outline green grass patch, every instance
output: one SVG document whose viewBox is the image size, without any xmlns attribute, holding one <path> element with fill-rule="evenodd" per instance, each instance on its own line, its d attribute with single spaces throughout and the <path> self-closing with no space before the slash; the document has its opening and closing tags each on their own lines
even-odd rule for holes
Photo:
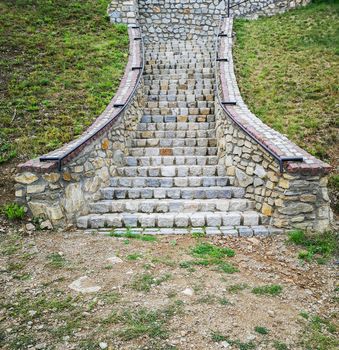
<svg viewBox="0 0 339 350">
<path fill-rule="evenodd" d="M 153 242 L 157 241 L 157 240 L 156 236 L 153 235 L 141 234 L 129 232 L 128 231 L 125 233 L 117 233 L 113 232 L 109 233 L 109 236 L 112 237 L 122 237 L 128 239 L 134 239 L 149 242 Z"/>
<path fill-rule="evenodd" d="M 309 233 L 307 234 L 301 230 L 295 230 L 290 232 L 288 236 L 288 242 L 289 242 L 304 248 L 299 252 L 298 257 L 303 260 L 310 262 L 314 260 L 321 264 L 327 261 L 334 255 L 338 255 L 339 250 L 338 239 L 338 234 L 334 232 L 329 231 L 322 233 L 313 234 Z"/>
<path fill-rule="evenodd" d="M 257 287 L 255 287 L 252 289 L 252 293 L 258 295 L 265 295 L 276 296 L 281 294 L 283 289 L 282 286 L 274 284 L 270 285 L 266 285 Z"/>
<path fill-rule="evenodd" d="M 67 261 L 64 256 L 58 253 L 52 253 L 47 256 L 48 263 L 48 267 L 49 266 L 53 268 L 62 268 L 66 266 L 67 265 Z"/>
<path fill-rule="evenodd" d="M 255 332 L 257 332 L 259 334 L 263 335 L 267 335 L 269 332 L 270 331 L 266 328 L 261 326 L 257 326 L 254 328 Z"/>
<path fill-rule="evenodd" d="M 303 341 L 302 339 L 303 348 L 307 349 L 326 350 L 333 350 L 338 349 L 339 345 L 338 334 L 338 328 L 331 320 L 323 318 L 316 316 L 310 318 L 305 326 L 305 329 L 303 333 Z"/>
<path fill-rule="evenodd" d="M 148 273 L 143 273 L 145 274 L 140 274 L 136 276 L 133 280 L 131 285 L 132 289 L 139 291 L 148 292 L 151 290 L 152 286 L 158 286 L 164 282 L 169 280 L 172 276 L 169 274 L 165 274 L 157 278 L 152 275 Z"/>
<path fill-rule="evenodd" d="M 203 267 L 213 266 L 217 270 L 226 273 L 231 274 L 239 271 L 233 265 L 225 261 L 225 257 L 232 257 L 236 254 L 232 249 L 225 247 L 219 247 L 205 242 L 203 243 L 199 243 L 190 249 L 190 254 L 195 258 L 194 260 L 184 261 L 179 264 L 180 267 L 188 269 L 194 272 L 193 266 L 205 266 Z"/>
<path fill-rule="evenodd" d="M 231 294 L 236 294 L 248 288 L 249 286 L 247 284 L 243 283 L 238 283 L 240 284 L 235 284 L 231 285 L 227 288 L 228 292 L 233 293 Z"/>
<path fill-rule="evenodd" d="M 142 254 L 140 253 L 133 253 L 126 256 L 127 260 L 133 261 L 138 260 L 142 258 Z"/>
<path fill-rule="evenodd" d="M 0 164 L 14 158 L 29 158 L 50 151 L 75 138 L 83 132 L 105 108 L 117 89 L 128 58 L 128 38 L 126 25 L 110 25 L 106 10 L 110 0 L 67 0 L 53 1 L 47 0 L 17 1 L 3 0 L 0 4 L 0 64 L 1 78 L 0 101 Z"/>
<path fill-rule="evenodd" d="M 0 212 L 1 212 L 10 220 L 21 220 L 24 218 L 25 214 L 25 208 L 22 206 L 16 203 L 11 203 L 6 205 L 4 205 L 1 209 L 0 207 Z"/>
<path fill-rule="evenodd" d="M 270 17 L 264 17 L 254 21 L 239 19 L 235 20 L 234 27 L 236 34 L 236 41 L 234 49 L 234 55 L 237 78 L 242 95 L 251 110 L 263 121 L 276 130 L 286 135 L 297 144 L 319 158 L 337 165 L 338 124 L 337 109 L 338 93 L 339 1 L 318 1 L 303 7 Z"/>
</svg>

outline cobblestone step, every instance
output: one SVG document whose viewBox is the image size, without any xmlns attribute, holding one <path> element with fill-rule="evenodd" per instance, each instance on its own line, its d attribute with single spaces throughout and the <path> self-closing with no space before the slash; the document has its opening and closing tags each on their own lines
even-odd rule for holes
<svg viewBox="0 0 339 350">
<path fill-rule="evenodd" d="M 127 227 L 131 228 L 136 227 L 144 227 L 152 228 L 156 227 L 171 228 L 176 227 L 180 228 L 195 227 L 201 227 L 205 226 L 212 227 L 218 227 L 251 226 L 256 226 L 261 225 L 261 216 L 259 213 L 252 211 L 246 212 L 205 212 L 183 213 L 151 213 L 147 214 L 143 213 L 124 213 L 120 214 L 116 213 L 96 214 L 92 214 L 78 218 L 77 222 L 78 228 L 97 228 L 110 227 L 114 228 L 123 227 Z"/>
<path fill-rule="evenodd" d="M 219 176 L 220 177 L 212 176 L 198 176 L 191 176 L 187 177 L 151 177 L 153 178 L 145 177 L 113 177 L 110 182 L 110 187 L 128 187 L 132 188 L 147 187 L 159 187 L 163 188 L 178 187 L 204 187 L 225 186 L 232 185 L 234 181 L 233 177 Z"/>
<path fill-rule="evenodd" d="M 200 138 L 192 139 L 188 138 L 172 139 L 163 139 L 149 138 L 147 139 L 133 139 L 131 143 L 132 147 L 156 147 L 154 146 L 163 147 L 197 147 L 195 146 L 202 147 L 217 147 L 217 140 L 214 138 Z"/>
<path fill-rule="evenodd" d="M 104 228 L 92 229 L 88 228 L 83 232 L 86 234 L 94 234 L 96 233 L 104 235 L 108 235 L 112 234 L 116 235 L 131 234 L 160 235 L 186 235 L 199 234 L 227 236 L 238 237 L 266 236 L 271 235 L 283 234 L 285 230 L 263 225 L 257 226 L 232 226 L 210 227 L 184 227 L 178 228 L 174 227 L 162 228 L 143 228 L 139 227 L 135 228 Z"/>
<path fill-rule="evenodd" d="M 137 129 L 137 131 L 177 131 L 200 130 L 207 130 L 214 129 L 215 127 L 215 122 L 180 122 L 172 123 L 174 122 L 169 122 L 167 123 L 139 123 Z M 156 114 L 160 114 L 158 113 L 153 113 Z"/>
<path fill-rule="evenodd" d="M 212 187 L 185 187 L 181 188 L 177 187 L 167 188 L 150 187 L 136 188 L 121 187 L 117 188 L 111 187 L 103 188 L 101 191 L 103 199 L 137 199 L 142 198 L 149 199 L 153 198 L 158 199 L 163 199 L 167 198 L 172 199 L 217 199 L 221 198 L 225 199 L 236 198 L 242 198 L 245 193 L 244 188 L 228 186 L 224 187 L 216 186 Z"/>
<path fill-rule="evenodd" d="M 158 138 L 156 139 L 165 138 L 171 139 L 178 138 L 195 138 L 193 139 L 202 138 L 214 138 L 216 137 L 216 133 L 215 129 L 209 129 L 205 130 L 192 130 L 168 131 L 136 131 L 136 138 L 141 139 Z"/>
<path fill-rule="evenodd" d="M 125 158 L 126 165 L 131 166 L 141 166 L 145 167 L 150 166 L 162 166 L 183 165 L 201 165 L 199 166 L 208 165 L 218 165 L 218 156 L 149 156 L 135 157 L 129 156 Z"/>
<path fill-rule="evenodd" d="M 108 213 L 165 213 L 169 212 L 174 213 L 184 213 L 207 212 L 223 212 L 236 211 L 240 212 L 247 211 L 254 209 L 254 203 L 246 199 L 220 199 L 217 201 L 210 199 L 201 200 L 199 199 L 191 200 L 177 199 L 179 200 L 157 199 L 128 200 L 123 199 L 121 200 L 103 200 L 96 202 L 90 204 L 91 213 L 95 213 L 99 214 Z"/>
<path fill-rule="evenodd" d="M 116 170 L 117 176 L 122 176 L 133 177 L 137 176 L 144 177 L 176 177 L 199 176 L 226 176 L 226 171 L 224 166 L 218 165 L 174 165 L 172 166 L 134 166 L 118 167 Z"/>
<path fill-rule="evenodd" d="M 185 147 L 171 147 L 173 148 L 168 147 L 164 148 L 156 147 L 143 147 L 129 148 L 128 152 L 130 156 L 135 156 L 133 157 L 142 156 L 206 156 L 212 156 L 217 154 L 218 148 L 216 147 L 191 147 L 187 146 Z"/>
<path fill-rule="evenodd" d="M 202 115 L 210 115 L 214 113 L 214 107 L 209 106 L 201 107 L 201 104 L 197 102 L 177 101 L 172 102 L 166 101 L 149 101 L 145 104 L 145 108 L 166 108 L 175 109 L 173 110 L 180 108 L 193 108 L 197 109 L 198 113 L 195 114 Z M 210 102 L 209 105 L 213 104 L 214 103 Z M 205 101 L 202 103 L 206 105 Z"/>
</svg>

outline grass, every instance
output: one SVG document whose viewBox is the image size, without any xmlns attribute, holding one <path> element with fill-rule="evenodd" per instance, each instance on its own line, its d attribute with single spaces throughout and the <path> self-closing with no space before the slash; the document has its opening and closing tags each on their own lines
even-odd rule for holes
<svg viewBox="0 0 339 350">
<path fill-rule="evenodd" d="M 149 292 L 151 290 L 152 286 L 157 286 L 170 279 L 172 275 L 168 274 L 164 274 L 158 278 L 156 278 L 152 275 L 148 273 L 143 273 L 145 274 L 140 274 L 136 276 L 133 280 L 131 285 L 132 289 L 136 290 L 137 291 Z"/>
<path fill-rule="evenodd" d="M 238 294 L 237 293 L 246 289 L 249 287 L 248 285 L 244 283 L 239 283 L 241 284 L 234 284 L 228 287 L 227 289 L 230 293 L 234 294 Z"/>
<path fill-rule="evenodd" d="M 14 1 L 4 0 L 0 2 L 0 78 L 1 82 L 0 97 L 0 164 L 15 158 L 20 159 L 33 157 L 56 148 L 80 135 L 104 109 L 118 87 L 128 57 L 128 39 L 126 25 L 111 25 L 105 12 L 110 0 L 86 0 L 82 1 L 70 0 L 51 1 L 47 0 L 18 0 Z"/>
<path fill-rule="evenodd" d="M 151 338 L 165 339 L 168 335 L 167 324 L 174 315 L 180 312 L 181 308 L 180 303 L 174 303 L 161 310 L 152 310 L 144 308 L 133 309 L 129 309 L 114 313 L 111 315 L 110 322 L 115 324 L 119 324 L 123 327 L 114 331 L 114 336 L 118 337 L 126 341 L 141 337 L 146 335 Z"/>
<path fill-rule="evenodd" d="M 338 235 L 334 232 L 329 231 L 322 233 L 313 234 L 309 233 L 307 234 L 301 230 L 295 230 L 290 232 L 288 236 L 288 242 L 292 243 L 303 248 L 298 255 L 299 258 L 308 262 L 315 260 L 320 264 L 327 262 L 330 258 L 339 253 Z"/>
<path fill-rule="evenodd" d="M 206 242 L 196 244 L 192 249 L 191 247 L 190 254 L 195 258 L 194 260 L 184 261 L 179 264 L 180 267 L 187 269 L 192 272 L 194 271 L 193 266 L 204 266 L 202 267 L 214 266 L 215 270 L 230 274 L 240 271 L 231 264 L 223 260 L 227 257 L 232 257 L 236 254 L 232 249 L 225 247 L 219 247 Z"/>
<path fill-rule="evenodd" d="M 252 293 L 258 295 L 266 295 L 275 296 L 280 295 L 283 289 L 280 285 L 273 284 L 271 285 L 265 285 L 257 287 L 255 287 L 252 289 Z"/>
<path fill-rule="evenodd" d="M 67 262 L 67 261 L 64 256 L 63 256 L 59 253 L 52 253 L 47 256 L 48 263 L 48 267 L 49 266 L 53 268 L 62 268 L 66 266 Z"/>
<path fill-rule="evenodd" d="M 127 260 L 133 261 L 138 260 L 142 258 L 142 254 L 140 253 L 133 253 L 126 256 Z"/>
<path fill-rule="evenodd" d="M 157 241 L 157 239 L 154 235 L 150 235 L 144 234 L 133 233 L 128 230 L 126 233 L 117 233 L 113 232 L 109 233 L 109 236 L 114 237 L 120 237 L 128 239 L 134 239 L 149 242 L 153 242 Z"/>
<path fill-rule="evenodd" d="M 234 53 L 237 77 L 241 92 L 250 109 L 262 120 L 276 130 L 286 135 L 293 141 L 312 154 L 337 166 L 338 122 L 337 114 L 338 84 L 338 62 L 337 58 L 339 43 L 339 1 L 315 1 L 308 6 L 290 11 L 284 14 L 263 18 L 253 21 L 239 19 L 235 20 L 235 29 L 237 38 Z"/>
<path fill-rule="evenodd" d="M 249 350 L 256 349 L 256 346 L 252 341 L 248 342 L 243 342 L 237 339 L 235 339 L 233 340 L 228 337 L 223 335 L 223 334 L 218 331 L 212 331 L 211 334 L 211 340 L 214 342 L 220 342 L 225 341 L 230 345 L 240 350 Z"/>
<path fill-rule="evenodd" d="M 6 205 L 4 205 L 1 209 L 0 207 L 0 212 L 4 213 L 5 216 L 10 220 L 21 220 L 24 218 L 25 214 L 25 209 L 23 206 L 19 205 L 16 203 L 11 203 Z"/>
<path fill-rule="evenodd" d="M 329 320 L 318 316 L 314 316 L 310 318 L 305 326 L 304 338 L 302 344 L 304 349 L 321 350 L 333 350 L 338 349 L 339 345 L 338 334 L 338 329 L 336 325 Z"/>
<path fill-rule="evenodd" d="M 267 335 L 269 332 L 270 331 L 266 328 L 261 326 L 256 326 L 254 329 L 256 333 L 263 335 Z"/>
</svg>

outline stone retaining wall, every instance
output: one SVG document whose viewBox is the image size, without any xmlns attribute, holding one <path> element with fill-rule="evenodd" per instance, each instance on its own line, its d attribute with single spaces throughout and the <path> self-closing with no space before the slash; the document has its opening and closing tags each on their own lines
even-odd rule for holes
<svg viewBox="0 0 339 350">
<path fill-rule="evenodd" d="M 122 164 L 126 149 L 130 145 L 130 141 L 135 135 L 136 127 L 140 120 L 144 103 L 143 98 L 143 83 L 141 79 L 136 93 L 129 102 L 123 113 L 119 114 L 121 108 L 114 105 L 126 103 L 134 88 L 138 84 L 139 71 L 131 68 L 141 64 L 142 54 L 142 45 L 140 40 L 133 39 L 140 36 L 140 30 L 129 28 L 130 48 L 130 55 L 121 84 L 116 94 L 106 109 L 80 138 L 71 142 L 60 149 L 52 152 L 46 156 L 60 156 L 67 154 L 69 150 L 87 140 L 85 144 L 65 158 L 62 165 L 62 170 L 58 171 L 56 162 L 41 162 L 36 158 L 18 166 L 19 172 L 16 176 L 16 197 L 18 202 L 27 205 L 33 217 L 46 217 L 55 225 L 75 222 L 75 217 L 88 214 L 88 203 L 100 197 L 100 189 L 108 185 L 110 176 L 114 176 L 116 167 Z"/>
<path fill-rule="evenodd" d="M 225 19 L 221 29 L 228 37 L 220 37 L 218 48 L 218 57 L 228 59 L 217 64 L 217 83 L 219 87 L 221 101 L 229 101 L 236 102 L 236 105 L 227 105 L 228 116 L 217 100 L 216 105 L 217 134 L 220 162 L 225 165 L 227 175 L 235 176 L 235 185 L 246 189 L 246 197 L 255 201 L 257 210 L 271 218 L 271 225 L 283 228 L 298 228 L 316 230 L 323 230 L 329 227 L 332 219 L 327 190 L 327 175 L 331 167 L 312 156 L 291 142 L 284 136 L 273 130 L 263 123 L 250 112 L 241 97 L 234 72 L 232 53 L 232 19 Z M 265 147 L 281 157 L 299 156 L 304 158 L 303 162 L 287 162 L 283 173 L 281 173 L 277 162 L 254 138 L 262 143 Z"/>
<path fill-rule="evenodd" d="M 219 20 L 221 15 L 226 16 L 227 12 L 227 1 L 223 0 L 141 0 L 131 0 L 127 1 L 113 0 L 108 9 L 108 11 L 111 21 L 115 23 L 134 23 L 138 18 L 147 41 L 161 41 L 169 39 L 188 40 L 204 37 L 212 38 L 216 33 Z M 311 0 L 252 0 L 242 3 L 243 0 L 230 0 L 230 5 L 240 4 L 230 9 L 230 16 L 241 16 L 249 18 L 255 18 L 261 15 L 271 15 L 283 12 L 289 9 L 309 3 Z"/>
</svg>

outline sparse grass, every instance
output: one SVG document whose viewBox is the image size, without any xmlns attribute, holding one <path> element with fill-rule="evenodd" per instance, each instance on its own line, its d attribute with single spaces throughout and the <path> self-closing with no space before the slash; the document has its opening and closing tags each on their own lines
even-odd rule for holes
<svg viewBox="0 0 339 350">
<path fill-rule="evenodd" d="M 230 293 L 234 294 L 238 294 L 237 293 L 246 289 L 249 287 L 248 285 L 244 283 L 239 283 L 241 284 L 234 284 L 228 287 L 227 289 Z"/>
<path fill-rule="evenodd" d="M 143 234 L 133 233 L 128 231 L 125 233 L 115 233 L 113 232 L 109 233 L 109 236 L 114 237 L 120 237 L 128 239 L 133 239 L 150 242 L 154 242 L 158 240 L 157 239 L 156 236 L 152 235 Z"/>
<path fill-rule="evenodd" d="M 114 319 L 112 319 L 113 323 L 123 325 L 119 330 L 114 331 L 114 335 L 126 341 L 145 336 L 152 338 L 165 339 L 168 335 L 168 330 L 166 327 L 169 321 L 176 313 L 180 312 L 181 306 L 179 303 L 174 303 L 161 310 L 151 310 L 144 308 L 124 310 L 124 311 L 116 313 Z"/>
<path fill-rule="evenodd" d="M 270 332 L 269 331 L 267 328 L 260 326 L 256 326 L 254 330 L 256 330 L 254 331 L 262 335 L 266 335 Z"/>
<path fill-rule="evenodd" d="M 275 340 L 273 344 L 274 348 L 274 349 L 279 350 L 288 350 L 288 346 L 284 343 L 276 340 L 276 342 Z"/>
<path fill-rule="evenodd" d="M 133 261 L 138 260 L 142 258 L 142 254 L 140 253 L 133 253 L 126 256 L 127 260 Z"/>
<path fill-rule="evenodd" d="M 338 125 L 337 110 L 338 62 L 337 58 L 339 43 L 338 29 L 339 17 L 339 1 L 317 1 L 316 3 L 275 16 L 262 18 L 255 21 L 236 19 L 235 28 L 237 38 L 234 52 L 238 82 L 243 96 L 252 111 L 267 124 L 286 135 L 295 142 L 312 154 L 335 165 L 338 152 Z"/>
<path fill-rule="evenodd" d="M 314 260 L 321 264 L 327 261 L 334 255 L 338 255 L 339 249 L 338 239 L 338 235 L 334 232 L 328 231 L 323 233 L 313 234 L 307 234 L 301 230 L 296 230 L 289 233 L 288 241 L 304 248 L 304 250 L 300 251 L 298 255 L 299 258 L 308 262 Z"/>
<path fill-rule="evenodd" d="M 225 273 L 231 274 L 239 271 L 233 265 L 224 261 L 225 257 L 233 257 L 236 253 L 231 249 L 226 247 L 224 248 L 213 245 L 209 243 L 203 242 L 205 243 L 198 243 L 196 246 L 192 247 L 190 252 L 192 256 L 196 258 L 196 260 L 184 261 L 179 264 L 180 267 L 188 269 L 191 271 L 194 271 L 193 266 L 203 266 L 207 267 L 210 266 L 214 266 L 216 270 L 221 271 Z"/>
<path fill-rule="evenodd" d="M 12 203 L 5 205 L 1 208 L 0 209 L 0 213 L 2 213 L 10 220 L 21 220 L 24 218 L 25 214 L 25 209 L 23 206 L 19 205 L 16 203 Z M 1 154 L 0 156 L 1 158 Z"/>
<path fill-rule="evenodd" d="M 152 286 L 157 286 L 170 279 L 172 275 L 168 274 L 165 274 L 157 278 L 156 278 L 152 275 L 148 273 L 144 273 L 146 274 L 140 274 L 135 277 L 132 282 L 131 287 L 135 290 L 139 291 L 148 292 L 150 291 Z"/>
<path fill-rule="evenodd" d="M 118 87 L 127 60 L 128 50 L 128 39 L 126 25 L 110 25 L 106 12 L 110 0 L 86 0 L 82 1 L 70 0 L 49 1 L 49 0 L 16 1 L 4 0 L 0 2 L 0 69 L 1 73 L 0 106 L 0 164 L 14 158 L 30 158 L 56 148 L 80 135 L 104 109 Z"/>
<path fill-rule="evenodd" d="M 59 253 L 52 253 L 47 256 L 48 264 L 48 266 L 55 268 L 62 268 L 66 266 L 67 262 L 67 261 L 64 256 Z"/>
<path fill-rule="evenodd" d="M 223 305 L 229 305 L 230 303 L 228 299 L 226 298 L 220 298 L 219 301 L 220 304 Z"/>
<path fill-rule="evenodd" d="M 266 295 L 275 296 L 280 295 L 283 289 L 282 286 L 274 284 L 270 285 L 266 285 L 257 287 L 255 287 L 252 289 L 252 293 L 258 295 Z"/>
<path fill-rule="evenodd" d="M 302 343 L 305 349 L 326 350 L 333 350 L 338 349 L 339 345 L 338 330 L 337 326 L 329 320 L 317 316 L 313 316 L 315 317 L 310 318 L 305 327 L 303 334 L 303 341 Z"/>
<path fill-rule="evenodd" d="M 223 335 L 218 331 L 212 331 L 211 334 L 211 339 L 213 342 L 217 342 L 226 341 L 227 339 L 227 337 Z"/>
<path fill-rule="evenodd" d="M 251 350 L 256 348 L 256 345 L 252 342 L 243 342 L 237 339 L 233 340 L 228 337 L 223 335 L 223 334 L 218 331 L 212 331 L 211 334 L 211 340 L 214 342 L 219 342 L 226 341 L 232 346 L 236 347 L 237 349 L 244 350 Z"/>
</svg>

